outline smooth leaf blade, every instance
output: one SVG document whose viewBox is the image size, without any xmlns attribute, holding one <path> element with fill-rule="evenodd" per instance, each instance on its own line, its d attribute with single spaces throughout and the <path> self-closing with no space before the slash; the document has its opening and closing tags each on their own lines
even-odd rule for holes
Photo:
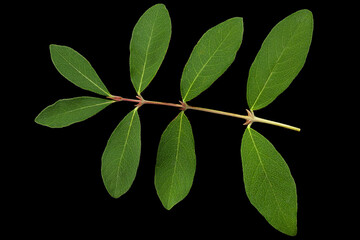
<svg viewBox="0 0 360 240">
<path fill-rule="evenodd" d="M 89 62 L 80 54 L 71 48 L 70 47 L 51 44 L 50 47 L 51 58 L 54 65 L 61 75 L 62 75 L 68 80 L 77 86 L 83 89 L 102 95 L 107 96 L 111 96 L 111 95 L 95 71 Z"/>
<path fill-rule="evenodd" d="M 133 30 L 130 45 L 130 70 L 131 80 L 138 95 L 148 86 L 158 71 L 167 51 L 171 35 L 171 23 L 170 16 L 164 4 L 156 4 L 145 12 L 140 18 Z"/>
<path fill-rule="evenodd" d="M 183 111 L 168 125 L 168 126 L 162 135 L 159 145 L 157 156 L 157 159 L 155 171 L 155 186 L 159 197 L 164 207 L 169 210 L 175 205 L 186 197 L 190 190 L 195 173 L 196 163 L 194 140 L 190 123 Z"/>
<path fill-rule="evenodd" d="M 99 112 L 108 106 L 116 101 L 91 97 L 77 97 L 75 98 L 65 99 L 59 100 L 53 104 L 47 107 L 36 117 L 35 122 L 41 125 L 47 126 L 53 128 L 60 128 L 65 127 L 70 125 L 87 119 L 91 117 Z"/>
<path fill-rule="evenodd" d="M 257 110 L 266 106 L 276 99 L 291 83 L 298 74 L 305 63 L 312 39 L 313 25 L 313 18 L 312 13 L 308 10 L 301 10 L 289 16 L 281 21 L 273 28 L 264 41 L 250 69 L 247 86 L 247 101 L 251 110 Z"/>
<path fill-rule="evenodd" d="M 263 136 L 248 126 L 243 136 L 241 147 L 241 152 L 243 171 L 243 175 L 246 193 L 251 203 L 265 218 L 274 228 L 288 235 L 293 236 L 297 234 L 297 199 L 296 186 L 289 169 L 286 163 L 282 157 L 270 142 Z"/>
<path fill-rule="evenodd" d="M 101 171 L 104 184 L 109 194 L 114 198 L 118 198 L 129 190 L 135 178 L 140 159 L 141 145 L 141 129 L 139 116 L 136 108 L 125 116 L 110 136 L 102 157 L 102 162 Z"/>
<path fill-rule="evenodd" d="M 194 48 L 184 68 L 182 75 L 180 89 L 181 87 L 181 94 L 184 102 L 189 101 L 197 96 L 211 86 L 226 70 L 234 60 L 237 52 L 241 45 L 243 33 L 243 20 L 239 17 L 235 17 L 221 23 L 207 31 L 201 38 Z"/>
</svg>

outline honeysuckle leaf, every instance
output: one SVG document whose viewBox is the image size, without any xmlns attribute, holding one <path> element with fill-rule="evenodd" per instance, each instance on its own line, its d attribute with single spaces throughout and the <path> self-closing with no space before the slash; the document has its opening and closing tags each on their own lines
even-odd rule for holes
<svg viewBox="0 0 360 240">
<path fill-rule="evenodd" d="M 251 110 L 257 110 L 263 108 L 269 104 L 290 85 L 294 78 L 298 75 L 304 64 L 311 44 L 313 28 L 313 18 L 312 13 L 308 10 L 300 10 L 287 17 L 276 25 L 267 36 L 262 45 L 250 69 L 247 85 L 247 101 Z"/>
<path fill-rule="evenodd" d="M 102 159 L 101 171 L 104 184 L 108 192 L 112 197 L 117 198 L 127 192 L 131 186 L 135 178 L 140 159 L 141 143 L 141 134 L 140 136 L 141 129 L 139 116 L 136 108 L 126 115 L 113 132 L 110 137 L 103 154 Z"/>
<path fill-rule="evenodd" d="M 157 72 L 166 54 L 170 40 L 171 34 L 171 23 L 170 16 L 164 4 L 157 4 L 147 10 L 139 19 L 133 30 L 130 45 L 130 70 L 131 80 L 138 95 L 145 89 L 152 80 Z"/>
<path fill-rule="evenodd" d="M 184 102 L 189 101 L 211 86 L 212 83 L 222 75 L 234 60 L 237 52 L 241 45 L 243 33 L 243 20 L 239 17 L 235 17 L 221 23 L 207 31 L 201 38 L 194 48 L 184 68 L 182 75 L 180 89 L 181 87 L 181 94 Z"/>
<path fill-rule="evenodd" d="M 243 136 L 241 147 L 241 155 L 242 159 L 243 175 L 246 193 L 251 203 L 265 218 L 273 227 L 281 232 L 291 236 L 297 235 L 297 199 L 296 186 L 294 180 L 286 163 L 280 154 L 266 138 L 251 128 L 247 127 Z"/>
<path fill-rule="evenodd" d="M 60 128 L 68 126 L 74 123 L 82 121 L 87 119 L 96 114 L 115 101 L 93 97 L 77 97 L 75 98 L 65 99 L 59 100 L 53 104 L 47 107 L 36 117 L 35 122 L 39 124 L 53 128 Z"/>
<path fill-rule="evenodd" d="M 189 192 L 192 185 L 195 172 L 196 164 L 195 148 L 191 125 L 184 112 L 182 111 L 166 128 L 161 137 L 158 150 L 155 172 L 155 186 L 159 197 L 164 207 L 169 210 L 176 204 L 185 198 Z"/>
<path fill-rule="evenodd" d="M 89 62 L 81 55 L 70 47 L 52 44 L 50 47 L 51 58 L 54 65 L 59 72 L 68 80 L 77 86 L 83 89 L 102 95 L 107 96 L 111 96 L 111 95 L 95 71 Z"/>
</svg>

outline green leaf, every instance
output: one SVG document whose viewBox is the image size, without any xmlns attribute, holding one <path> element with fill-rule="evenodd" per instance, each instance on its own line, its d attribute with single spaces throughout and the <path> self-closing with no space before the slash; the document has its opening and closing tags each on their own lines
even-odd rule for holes
<svg viewBox="0 0 360 240">
<path fill-rule="evenodd" d="M 60 128 L 68 126 L 74 123 L 82 121 L 87 119 L 99 112 L 109 105 L 115 101 L 111 100 L 103 99 L 92 97 L 78 97 L 74 98 L 66 99 L 59 100 L 53 104 L 47 107 L 36 117 L 35 122 L 39 124 L 53 128 Z"/>
<path fill-rule="evenodd" d="M 170 40 L 171 34 L 171 23 L 170 16 L 164 4 L 157 4 L 147 10 L 140 18 L 133 30 L 130 46 L 130 70 L 131 80 L 138 95 L 145 89 L 152 80 L 157 72 L 166 54 Z"/>
<path fill-rule="evenodd" d="M 280 94 L 287 88 L 300 71 L 305 63 L 306 58 L 310 47 L 313 29 L 313 20 L 312 13 L 308 10 L 301 10 L 284 19 L 274 27 L 264 41 L 250 69 L 247 86 L 247 101 L 251 110 L 258 110 L 268 105 Z"/>
<path fill-rule="evenodd" d="M 54 65 L 59 72 L 68 80 L 77 86 L 83 89 L 102 95 L 107 96 L 111 96 L 107 89 L 89 62 L 81 55 L 77 52 L 71 48 L 66 46 L 61 46 L 52 44 L 50 47 L 51 58 Z"/>
<path fill-rule="evenodd" d="M 267 139 L 257 132 L 248 126 L 242 138 L 241 148 L 241 152 L 243 171 L 243 175 L 246 193 L 251 203 L 265 218 L 272 226 L 281 232 L 291 236 L 297 235 L 297 199 L 296 186 L 289 169 L 286 163 L 282 157 L 274 147 Z"/>
<path fill-rule="evenodd" d="M 112 197 L 117 198 L 127 192 L 131 186 L 135 178 L 140 159 L 141 143 L 141 137 L 140 133 L 141 129 L 139 116 L 136 108 L 125 116 L 113 132 L 103 153 L 101 171 L 104 184 L 107 190 Z"/>
<path fill-rule="evenodd" d="M 191 125 L 183 111 L 168 125 L 168 126 L 162 135 L 159 145 L 157 156 L 157 159 L 155 171 L 155 186 L 159 197 L 164 207 L 169 210 L 176 204 L 185 198 L 189 192 L 192 185 L 195 172 L 196 164 L 195 148 Z"/>
<path fill-rule="evenodd" d="M 189 101 L 211 86 L 215 80 L 221 76 L 231 64 L 234 60 L 237 52 L 241 45 L 243 33 L 243 18 L 235 17 L 219 24 L 207 31 L 201 38 L 194 48 L 187 63 L 184 68 L 181 80 L 181 94 L 184 102 Z"/>
</svg>

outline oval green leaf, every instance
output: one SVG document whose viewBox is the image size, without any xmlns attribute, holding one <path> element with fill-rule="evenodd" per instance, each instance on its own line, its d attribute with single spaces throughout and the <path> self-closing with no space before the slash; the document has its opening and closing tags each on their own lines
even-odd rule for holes
<svg viewBox="0 0 360 240">
<path fill-rule="evenodd" d="M 217 79 L 224 73 L 234 60 L 237 52 L 241 45 L 243 33 L 243 20 L 239 17 L 235 17 L 219 24 L 207 31 L 201 38 L 194 48 L 184 68 L 182 75 L 180 89 L 181 87 L 181 94 L 184 102 L 189 101 L 197 96 L 211 86 L 214 82 Z"/>
<path fill-rule="evenodd" d="M 109 194 L 114 198 L 118 198 L 129 190 L 135 178 L 140 159 L 141 145 L 141 129 L 139 116 L 136 108 L 128 114 L 126 115 L 113 132 L 108 141 L 102 157 L 102 162 L 101 171 L 104 184 Z"/>
<path fill-rule="evenodd" d="M 298 75 L 304 64 L 311 44 L 313 28 L 313 18 L 312 13 L 308 10 L 300 10 L 281 21 L 273 28 L 264 41 L 250 69 L 247 85 L 247 101 L 251 110 L 257 110 L 263 108 L 269 104 L 290 85 L 294 78 Z"/>
<path fill-rule="evenodd" d="M 159 197 L 164 207 L 169 210 L 176 204 L 185 198 L 189 192 L 193 181 L 196 165 L 196 161 L 194 141 L 190 123 L 183 111 L 168 125 L 168 126 L 162 135 L 159 145 L 157 156 L 157 159 L 155 171 L 155 186 Z"/>
<path fill-rule="evenodd" d="M 251 203 L 265 218 L 273 227 L 281 232 L 291 236 L 297 235 L 297 199 L 296 186 L 289 169 L 283 158 L 270 142 L 263 136 L 248 126 L 243 136 L 241 147 L 241 155 L 242 159 L 243 175 L 246 193 Z"/>
<path fill-rule="evenodd" d="M 77 97 L 75 98 L 65 99 L 59 100 L 53 104 L 47 107 L 36 117 L 35 122 L 39 124 L 53 128 L 60 128 L 65 127 L 70 125 L 87 119 L 99 112 L 109 105 L 115 101 L 111 100 L 103 99 L 92 97 Z"/>
<path fill-rule="evenodd" d="M 102 95 L 107 96 L 111 96 L 107 89 L 89 62 L 81 55 L 70 47 L 52 44 L 50 47 L 51 58 L 54 65 L 59 72 L 68 80 L 77 86 L 83 89 Z"/>
<path fill-rule="evenodd" d="M 145 89 L 155 76 L 166 54 L 170 40 L 171 34 L 171 23 L 170 16 L 164 4 L 157 4 L 147 10 L 140 18 L 133 30 L 130 45 L 130 70 L 131 80 L 138 95 Z"/>
</svg>

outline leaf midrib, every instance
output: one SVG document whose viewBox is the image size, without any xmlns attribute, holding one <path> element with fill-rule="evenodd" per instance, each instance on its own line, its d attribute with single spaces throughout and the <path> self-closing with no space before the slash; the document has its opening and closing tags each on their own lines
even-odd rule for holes
<svg viewBox="0 0 360 240">
<path fill-rule="evenodd" d="M 261 159 L 260 153 L 256 145 L 252 135 L 251 133 L 251 129 L 250 128 L 248 129 L 250 137 L 252 141 L 253 145 L 258 157 L 259 161 L 260 164 L 262 168 L 265 175 L 265 177 L 269 184 L 277 205 L 283 219 L 286 224 L 288 225 L 286 219 L 285 220 L 285 215 L 280 206 L 279 201 L 277 198 L 273 188 L 273 186 L 268 176 L 263 163 Z"/>
<path fill-rule="evenodd" d="M 105 93 L 106 96 L 110 96 L 108 92 L 107 92 L 99 86 L 93 81 L 79 70 L 69 61 L 56 49 L 55 50 L 59 55 L 59 56 L 63 58 L 65 62 L 66 62 L 82 76 L 91 83 L 99 89 L 104 93 Z"/>
<path fill-rule="evenodd" d="M 185 102 L 188 95 L 193 85 L 196 81 L 198 77 L 199 77 L 201 73 L 207 65 L 215 55 L 218 51 L 219 49 L 223 44 L 229 36 L 231 32 L 230 30 L 228 33 L 213 53 L 202 67 L 198 73 L 197 71 L 197 74 L 192 82 L 189 87 L 183 99 L 184 103 Z"/>
</svg>

